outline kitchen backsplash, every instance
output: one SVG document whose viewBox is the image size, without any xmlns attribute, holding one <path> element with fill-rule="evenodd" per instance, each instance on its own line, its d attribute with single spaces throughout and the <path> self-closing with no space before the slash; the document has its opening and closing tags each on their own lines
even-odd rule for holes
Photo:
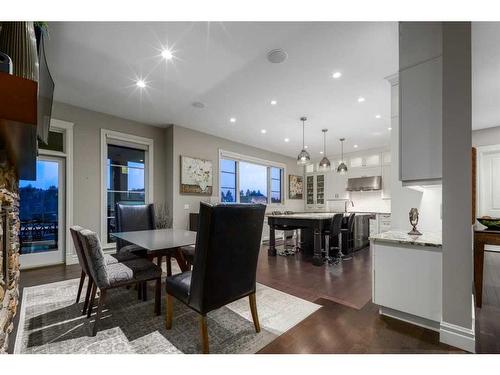
<svg viewBox="0 0 500 375">
<path fill-rule="evenodd" d="M 381 191 L 375 191 L 371 192 L 350 192 L 350 197 L 354 204 L 353 208 L 350 204 L 348 207 L 348 211 L 374 212 L 389 213 L 391 212 L 391 199 L 381 199 Z M 344 201 L 328 201 L 328 211 L 344 211 Z"/>
</svg>

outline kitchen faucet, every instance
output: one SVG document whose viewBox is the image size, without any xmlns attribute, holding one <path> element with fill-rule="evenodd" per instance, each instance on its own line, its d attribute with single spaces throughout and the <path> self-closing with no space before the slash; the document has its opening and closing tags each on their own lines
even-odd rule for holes
<svg viewBox="0 0 500 375">
<path fill-rule="evenodd" d="M 352 200 L 346 200 L 344 204 L 344 212 L 347 213 L 347 208 L 349 201 L 351 205 L 353 208 L 354 206 L 354 204 Z"/>
</svg>

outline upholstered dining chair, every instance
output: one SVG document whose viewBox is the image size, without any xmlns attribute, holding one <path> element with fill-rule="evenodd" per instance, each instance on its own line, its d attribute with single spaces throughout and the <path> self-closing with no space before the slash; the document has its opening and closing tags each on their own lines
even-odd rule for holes
<svg viewBox="0 0 500 375">
<path fill-rule="evenodd" d="M 135 205 L 116 203 L 115 208 L 115 220 L 117 232 L 123 232 L 147 230 L 151 230 L 156 229 L 155 220 L 154 204 Z M 117 252 L 137 252 L 140 254 L 142 248 L 136 245 L 130 244 L 123 240 L 117 238 L 116 243 Z"/>
<path fill-rule="evenodd" d="M 166 278 L 166 302 L 167 306 L 166 317 L 166 329 L 172 328 L 173 309 L 173 297 L 198 313 L 200 317 L 201 338 L 203 353 L 209 353 L 209 347 L 207 325 L 207 313 L 241 298 L 249 297 L 250 308 L 256 332 L 260 332 L 255 295 L 256 289 L 256 271 L 265 211 L 265 205 L 257 204 L 250 204 L 212 205 L 201 203 L 200 207 L 198 232 L 196 242 L 196 251 L 192 270 L 171 276 Z"/>
<path fill-rule="evenodd" d="M 91 316 L 97 290 L 99 288 L 99 298 L 96 316 L 92 334 L 95 336 L 98 330 L 100 319 L 108 290 L 129 285 L 145 283 L 149 281 L 156 281 L 155 300 L 154 308 L 156 315 L 160 315 L 161 305 L 161 268 L 150 261 L 142 258 L 121 262 L 111 264 L 107 264 L 97 234 L 89 230 L 84 229 L 77 233 L 81 240 L 82 245 L 87 263 L 87 267 L 93 282 L 91 296 L 87 312 L 87 317 Z"/>
<path fill-rule="evenodd" d="M 88 275 L 88 281 L 86 295 L 84 304 L 82 314 L 86 313 L 87 308 L 92 287 L 92 279 L 89 272 L 86 258 L 84 252 L 82 243 L 78 233 L 84 229 L 83 227 L 75 225 L 75 226 L 70 227 L 70 231 L 77 256 L 79 264 L 81 268 L 81 274 L 79 286 L 76 299 L 76 303 L 79 303 L 85 279 Z M 124 253 L 108 254 L 104 255 L 105 264 L 112 264 L 125 261 L 137 259 L 139 258 L 132 253 L 122 252 Z"/>
</svg>

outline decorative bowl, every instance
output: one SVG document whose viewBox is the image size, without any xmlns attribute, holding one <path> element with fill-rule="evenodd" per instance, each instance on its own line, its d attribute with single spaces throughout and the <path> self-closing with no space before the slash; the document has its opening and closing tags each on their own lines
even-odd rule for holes
<svg viewBox="0 0 500 375">
<path fill-rule="evenodd" d="M 500 230 L 500 218 L 483 217 L 481 218 L 477 218 L 477 219 L 481 224 L 485 226 L 489 229 L 494 230 Z"/>
</svg>

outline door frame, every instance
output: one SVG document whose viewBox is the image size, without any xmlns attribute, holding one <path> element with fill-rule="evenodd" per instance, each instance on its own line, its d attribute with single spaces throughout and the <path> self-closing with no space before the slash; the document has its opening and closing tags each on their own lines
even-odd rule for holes
<svg viewBox="0 0 500 375">
<path fill-rule="evenodd" d="M 477 190 L 476 199 L 476 215 L 478 216 L 482 214 L 485 202 L 484 189 L 484 181 L 485 177 L 483 171 L 484 173 L 484 160 L 487 154 L 498 152 L 500 156 L 500 144 L 493 145 L 481 146 L 476 147 L 477 151 L 477 171 L 476 192 Z"/>
<path fill-rule="evenodd" d="M 66 210 L 65 199 L 66 195 L 65 191 L 66 159 L 59 156 L 40 154 L 37 158 L 37 162 L 39 161 L 58 162 L 58 245 L 57 252 L 50 251 L 41 253 L 23 254 L 20 255 L 21 269 L 25 269 L 36 268 L 64 263 L 65 257 L 65 235 L 66 221 L 65 216 Z M 47 257 L 51 255 L 53 256 L 48 261 Z M 63 225 L 59 225 L 60 222 Z"/>
</svg>

